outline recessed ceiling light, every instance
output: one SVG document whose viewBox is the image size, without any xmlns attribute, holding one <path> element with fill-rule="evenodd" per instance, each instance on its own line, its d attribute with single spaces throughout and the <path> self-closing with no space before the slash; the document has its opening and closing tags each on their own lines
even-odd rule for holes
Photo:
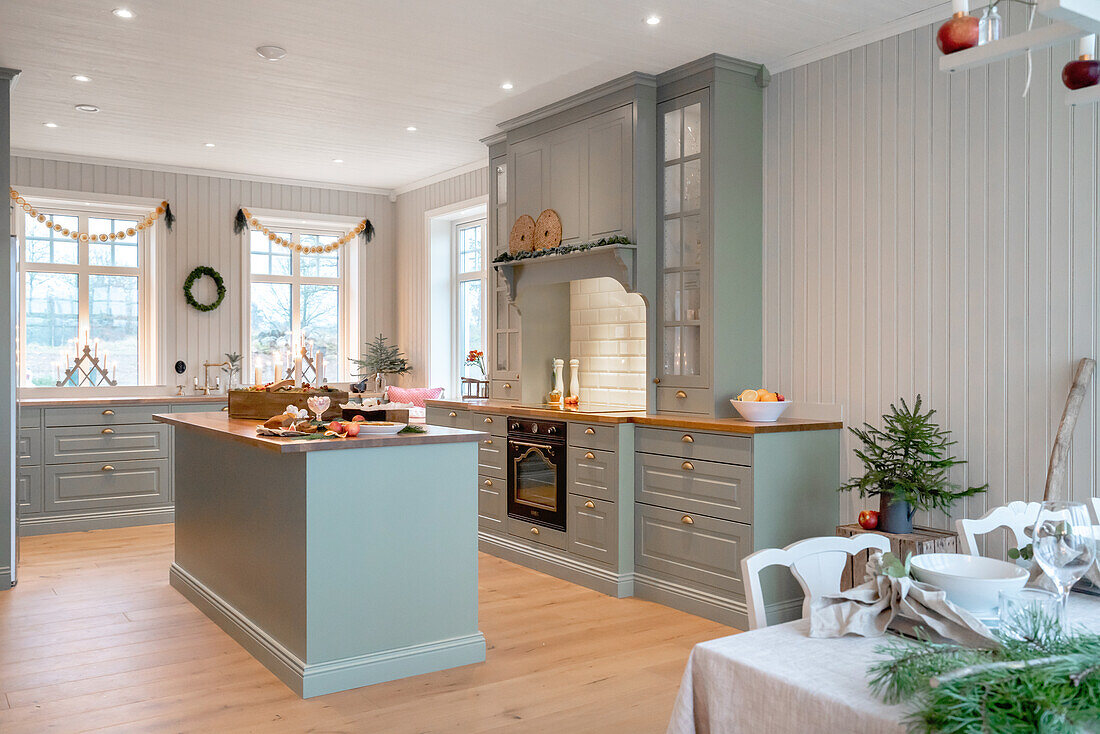
<svg viewBox="0 0 1100 734">
<path fill-rule="evenodd" d="M 74 106 L 76 110 L 87 113 L 97 113 L 101 110 L 97 106 L 90 104 L 78 104 Z"/>
<path fill-rule="evenodd" d="M 417 127 L 413 126 L 407 126 L 405 130 L 409 132 L 413 132 L 417 131 Z"/>
<path fill-rule="evenodd" d="M 83 83 L 90 82 L 91 78 L 85 75 L 81 74 L 76 74 L 71 77 L 74 81 Z"/>
<path fill-rule="evenodd" d="M 337 159 L 332 159 L 332 162 L 336 164 L 341 164 L 344 162 L 343 159 L 335 158 Z"/>
<path fill-rule="evenodd" d="M 500 85 L 501 89 L 506 90 L 512 90 L 514 85 L 510 82 L 505 82 Z"/>
<path fill-rule="evenodd" d="M 265 46 L 260 46 L 255 49 L 258 55 L 262 58 L 268 61 L 278 61 L 283 59 L 288 55 L 284 48 L 272 45 L 263 45 Z"/>
<path fill-rule="evenodd" d="M 649 25 L 658 25 L 661 21 L 661 17 L 654 15 L 649 15 L 644 21 Z"/>
<path fill-rule="evenodd" d="M 54 122 L 44 122 L 43 125 L 48 128 L 57 128 L 58 124 Z"/>
<path fill-rule="evenodd" d="M 208 142 L 204 144 L 204 147 L 209 148 L 214 148 L 216 143 Z"/>
<path fill-rule="evenodd" d="M 129 9 L 124 7 L 120 7 L 112 10 L 113 15 L 119 18 L 124 19 L 131 19 L 135 17 L 135 13 Z"/>
</svg>

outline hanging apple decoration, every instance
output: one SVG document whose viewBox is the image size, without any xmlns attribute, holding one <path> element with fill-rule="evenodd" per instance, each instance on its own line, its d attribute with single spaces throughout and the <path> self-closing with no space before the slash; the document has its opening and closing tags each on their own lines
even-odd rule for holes
<svg viewBox="0 0 1100 734">
<path fill-rule="evenodd" d="M 1094 60 L 1096 35 L 1089 35 L 1078 40 L 1078 58 L 1066 64 L 1062 71 L 1062 79 L 1065 86 L 1071 90 L 1075 90 L 1097 85 L 1100 81 L 1100 61 Z"/>
<path fill-rule="evenodd" d="M 961 10 L 955 13 L 951 18 L 940 27 L 937 33 L 937 44 L 942 53 L 949 55 L 978 45 L 979 19 Z"/>
</svg>

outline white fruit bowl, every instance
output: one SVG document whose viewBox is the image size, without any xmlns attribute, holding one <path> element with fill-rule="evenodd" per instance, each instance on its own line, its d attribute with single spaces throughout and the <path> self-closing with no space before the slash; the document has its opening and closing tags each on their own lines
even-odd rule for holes
<svg viewBox="0 0 1100 734">
<path fill-rule="evenodd" d="M 747 422 L 775 422 L 790 405 L 792 401 L 770 402 L 753 402 L 731 399 L 730 401 L 733 406 Z"/>
<path fill-rule="evenodd" d="M 915 555 L 911 560 L 912 575 L 918 580 L 937 587 L 946 592 L 948 600 L 980 617 L 990 617 L 996 612 L 999 591 L 1015 591 L 1023 588 L 1029 577 L 1028 571 L 1011 563 L 997 559 L 962 554 L 942 553 Z"/>
</svg>

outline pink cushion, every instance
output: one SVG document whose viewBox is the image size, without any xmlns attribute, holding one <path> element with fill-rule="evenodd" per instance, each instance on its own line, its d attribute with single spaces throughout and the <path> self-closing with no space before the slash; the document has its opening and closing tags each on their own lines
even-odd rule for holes
<svg viewBox="0 0 1100 734">
<path fill-rule="evenodd" d="M 392 402 L 410 404 L 420 407 L 426 407 L 425 401 L 429 399 L 440 399 L 445 388 L 404 388 L 393 386 L 389 386 L 387 390 L 388 399 Z"/>
</svg>

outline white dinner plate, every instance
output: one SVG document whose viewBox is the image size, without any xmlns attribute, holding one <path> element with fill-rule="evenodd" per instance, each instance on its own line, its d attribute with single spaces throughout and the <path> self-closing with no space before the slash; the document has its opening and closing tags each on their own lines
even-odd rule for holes
<svg viewBox="0 0 1100 734">
<path fill-rule="evenodd" d="M 396 434 L 405 429 L 408 424 L 394 423 L 391 425 L 370 425 L 365 422 L 359 422 L 359 435 L 370 434 Z"/>
</svg>

